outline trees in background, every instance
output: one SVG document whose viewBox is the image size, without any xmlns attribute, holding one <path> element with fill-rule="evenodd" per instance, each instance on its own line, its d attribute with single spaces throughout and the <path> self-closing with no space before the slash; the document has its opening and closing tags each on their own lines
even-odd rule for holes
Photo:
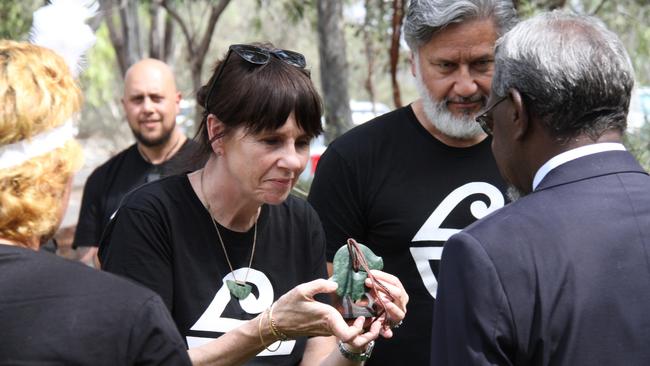
<svg viewBox="0 0 650 366">
<path fill-rule="evenodd" d="M 231 0 L 205 1 L 182 1 L 160 0 L 141 1 L 133 0 L 105 0 L 102 5 L 105 20 L 115 52 L 117 61 L 122 77 L 130 65 L 143 58 L 149 57 L 154 58 L 170 63 L 174 45 L 175 27 L 179 29 L 185 48 L 184 61 L 190 71 L 193 90 L 197 90 L 202 84 L 202 74 L 207 54 L 214 35 L 216 24 L 229 4 Z M 149 46 L 145 48 L 145 38 Z M 194 115 L 199 115 L 198 108 Z"/>
<path fill-rule="evenodd" d="M 25 40 L 32 23 L 32 14 L 34 10 L 43 5 L 43 0 L 25 0 L 23 1 L 0 1 L 0 39 Z"/>
<path fill-rule="evenodd" d="M 81 77 L 87 101 L 80 127 L 82 136 L 102 136 L 124 141 L 128 130 L 123 124 L 119 102 L 123 73 L 130 64 L 143 57 L 159 58 L 174 66 L 180 87 L 188 99 L 209 75 L 204 62 L 213 63 L 225 50 L 228 44 L 267 40 L 281 47 L 295 50 L 306 55 L 314 83 L 321 88 L 325 103 L 329 140 L 349 128 L 349 98 L 382 102 L 395 107 L 407 103 L 417 96 L 412 84 L 408 64 L 409 51 L 401 39 L 401 26 L 408 0 L 101 0 L 102 12 L 91 23 L 97 29 L 98 41 L 90 56 L 89 67 Z M 646 0 L 514 0 L 523 18 L 540 11 L 554 9 L 566 9 L 598 16 L 623 39 L 631 55 L 639 85 L 650 85 L 650 3 Z M 45 0 L 0 1 L 0 37 L 26 40 L 33 10 L 44 4 Z M 628 136 L 627 146 L 639 156 L 650 155 L 650 126 Z"/>
<path fill-rule="evenodd" d="M 321 85 L 325 112 L 325 139 L 328 143 L 349 129 L 352 125 L 352 120 L 349 102 L 348 83 L 348 68 L 345 36 L 343 28 L 343 7 L 342 0 L 316 0 L 317 14 L 318 45 L 320 60 Z"/>
</svg>

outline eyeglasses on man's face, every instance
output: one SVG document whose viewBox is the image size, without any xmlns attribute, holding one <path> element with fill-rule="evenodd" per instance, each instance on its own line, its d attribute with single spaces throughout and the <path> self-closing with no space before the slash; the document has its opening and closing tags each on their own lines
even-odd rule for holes
<svg viewBox="0 0 650 366">
<path fill-rule="evenodd" d="M 492 136 L 492 132 L 493 120 L 490 114 L 491 110 L 497 106 L 497 105 L 508 98 L 505 96 L 499 98 L 499 99 L 477 116 L 475 120 L 480 126 L 485 133 Z"/>
<path fill-rule="evenodd" d="M 292 66 L 302 69 L 306 68 L 306 61 L 303 55 L 294 51 L 279 49 L 269 49 L 254 45 L 240 44 L 236 44 L 230 46 L 227 54 L 220 66 L 219 70 L 216 75 L 211 84 L 206 97 L 204 107 L 207 112 L 208 108 L 208 104 L 220 77 L 232 52 L 236 53 L 240 57 L 244 60 L 252 64 L 259 65 L 263 65 L 267 64 L 272 56 Z"/>
</svg>

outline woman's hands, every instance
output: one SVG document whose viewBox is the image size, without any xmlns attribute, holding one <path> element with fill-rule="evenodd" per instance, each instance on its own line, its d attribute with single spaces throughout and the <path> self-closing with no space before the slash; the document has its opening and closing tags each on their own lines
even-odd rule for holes
<svg viewBox="0 0 650 366">
<path fill-rule="evenodd" d="M 314 300 L 315 294 L 335 292 L 337 286 L 335 282 L 323 279 L 318 279 L 297 286 L 279 298 L 273 308 L 273 318 L 279 329 L 291 338 L 302 336 L 327 336 L 334 335 L 343 340 L 350 340 L 363 333 L 363 318 L 357 319 L 354 324 L 348 325 L 336 309 L 328 305 Z"/>
<path fill-rule="evenodd" d="M 333 307 L 314 300 L 314 295 L 322 293 L 334 293 L 338 285 L 332 281 L 320 279 L 299 285 L 278 299 L 273 308 L 273 318 L 279 330 L 291 338 L 302 336 L 327 336 L 334 335 L 348 345 L 350 349 L 365 349 L 366 345 L 380 335 L 386 338 L 392 337 L 393 333 L 389 325 L 395 326 L 401 322 L 406 313 L 406 305 L 409 299 L 401 283 L 397 277 L 381 271 L 372 270 L 374 277 L 384 285 L 389 294 L 381 288 L 378 293 L 385 305 L 385 313 L 373 321 L 367 332 L 363 331 L 364 318 L 359 316 L 351 326 L 346 322 L 338 311 Z M 370 279 L 366 279 L 366 286 L 371 286 Z M 390 319 L 390 325 L 386 319 Z"/>
</svg>

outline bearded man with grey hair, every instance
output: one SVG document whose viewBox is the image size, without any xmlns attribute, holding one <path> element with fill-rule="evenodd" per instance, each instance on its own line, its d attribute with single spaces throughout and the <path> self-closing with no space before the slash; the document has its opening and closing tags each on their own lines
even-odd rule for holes
<svg viewBox="0 0 650 366">
<path fill-rule="evenodd" d="M 409 105 L 386 114 L 353 129 L 334 141 L 320 159 L 308 199 L 317 211 L 324 225 L 328 247 L 328 258 L 331 262 L 337 249 L 351 237 L 368 246 L 384 259 L 384 270 L 399 277 L 409 294 L 408 315 L 389 341 L 379 340 L 368 365 L 400 364 L 407 360 L 409 365 L 428 365 L 430 356 L 430 333 L 437 287 L 437 270 L 444 244 L 448 237 L 480 218 L 504 205 L 505 184 L 499 174 L 490 150 L 491 140 L 473 120 L 485 105 L 490 91 L 495 40 L 516 23 L 515 8 L 510 0 L 420 0 L 410 2 L 404 26 L 405 37 L 412 52 L 412 70 L 421 98 Z"/>
<path fill-rule="evenodd" d="M 492 148 L 498 167 L 506 181 L 523 196 L 518 200 L 451 237 L 446 244 L 441 264 L 432 346 L 432 365 L 650 365 L 650 315 L 650 177 L 621 143 L 635 75 L 622 42 L 596 18 L 560 12 L 539 14 L 519 24 L 498 41 L 495 59 L 495 71 L 488 109 L 476 120 L 493 137 Z"/>
</svg>

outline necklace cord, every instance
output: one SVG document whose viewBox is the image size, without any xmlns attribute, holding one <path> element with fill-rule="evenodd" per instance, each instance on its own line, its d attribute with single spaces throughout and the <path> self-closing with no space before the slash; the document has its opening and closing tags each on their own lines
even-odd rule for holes
<svg viewBox="0 0 650 366">
<path fill-rule="evenodd" d="M 169 151 L 167 151 L 163 157 L 162 161 L 158 164 L 156 164 L 152 163 L 151 159 L 146 155 L 142 149 L 141 149 L 139 144 L 136 144 L 137 149 L 140 154 L 145 161 L 150 164 L 155 165 L 160 165 L 164 163 L 170 159 L 171 158 L 170 156 L 172 152 L 174 152 L 179 143 L 181 139 L 181 138 L 180 134 L 176 139 L 176 140 L 172 147 L 171 147 Z"/>
<path fill-rule="evenodd" d="M 255 219 L 254 228 L 253 243 L 250 258 L 245 277 L 243 282 L 237 280 L 223 240 L 219 229 L 216 221 L 212 215 L 208 198 L 204 190 L 204 175 L 205 167 L 201 172 L 200 182 L 201 188 L 201 192 L 205 200 L 205 207 L 209 215 L 210 215 L 211 221 L 217 233 L 218 238 L 222 248 L 229 267 L 234 279 L 236 283 L 245 284 L 251 267 L 255 251 L 257 234 L 257 219 L 259 218 L 259 214 Z"/>
</svg>

